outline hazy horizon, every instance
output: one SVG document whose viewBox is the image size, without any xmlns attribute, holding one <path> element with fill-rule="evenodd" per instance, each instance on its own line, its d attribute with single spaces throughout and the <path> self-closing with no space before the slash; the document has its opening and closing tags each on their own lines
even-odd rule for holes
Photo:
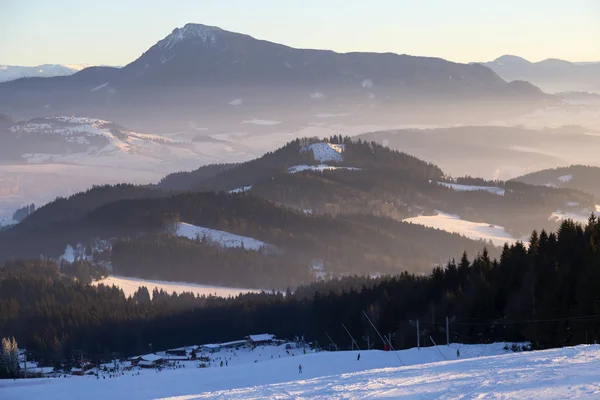
<svg viewBox="0 0 600 400">
<path fill-rule="evenodd" d="M 504 2 L 483 7 L 473 0 L 464 0 L 451 3 L 440 1 L 417 4 L 407 1 L 379 0 L 367 6 L 357 1 L 332 1 L 322 4 L 312 0 L 294 4 L 266 0 L 250 4 L 238 0 L 225 3 L 210 0 L 202 2 L 184 1 L 174 7 L 167 4 L 147 6 L 145 2 L 135 0 L 126 2 L 107 1 L 94 4 L 60 0 L 45 4 L 26 0 L 5 4 L 0 20 L 0 46 L 3 50 L 0 65 L 36 66 L 46 64 L 126 65 L 177 27 L 190 23 L 205 24 L 298 48 L 328 49 L 338 52 L 389 52 L 419 56 L 438 57 L 457 62 L 486 62 L 506 54 L 516 55 L 534 62 L 550 58 L 555 58 L 578 62 L 600 62 L 600 50 L 595 44 L 600 36 L 600 27 L 596 22 L 600 16 L 600 3 L 588 0 L 579 0 L 566 3 L 555 1 Z M 28 21 L 27 29 L 23 29 L 23 21 Z"/>
</svg>

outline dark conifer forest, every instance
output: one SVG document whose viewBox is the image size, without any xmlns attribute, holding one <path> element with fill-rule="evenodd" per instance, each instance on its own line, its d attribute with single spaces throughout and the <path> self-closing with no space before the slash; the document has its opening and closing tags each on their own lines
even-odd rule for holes
<svg viewBox="0 0 600 400">
<path fill-rule="evenodd" d="M 326 331 L 341 348 L 350 347 L 350 341 L 341 328 L 343 322 L 355 337 L 369 336 L 372 342 L 381 347 L 376 334 L 364 319 L 363 310 L 383 333 L 391 333 L 394 346 L 399 349 L 416 346 L 416 331 L 411 321 L 420 319 L 423 341 L 427 346 L 430 335 L 436 342 L 445 342 L 445 317 L 450 317 L 450 340 L 466 343 L 487 343 L 495 341 L 530 341 L 535 349 L 594 342 L 600 335 L 600 223 L 592 216 L 586 227 L 565 221 L 556 233 L 532 232 L 528 248 L 520 243 L 504 247 L 498 259 L 492 259 L 486 250 L 469 258 L 466 252 L 463 257 L 436 268 L 428 275 L 401 274 L 391 277 L 370 278 L 353 276 L 299 287 L 293 291 L 242 295 L 235 298 L 194 297 L 191 293 L 178 295 L 155 291 L 152 296 L 144 287 L 127 300 L 118 288 L 88 286 L 86 275 L 103 274 L 94 267 L 71 266 L 61 269 L 54 263 L 37 260 L 9 261 L 0 270 L 0 330 L 6 336 L 13 336 L 37 358 L 50 365 L 82 351 L 97 359 L 116 351 L 123 356 L 142 353 L 151 342 L 158 349 L 208 342 L 238 339 L 252 332 L 269 331 L 284 339 L 302 335 L 308 340 L 326 343 Z"/>
</svg>

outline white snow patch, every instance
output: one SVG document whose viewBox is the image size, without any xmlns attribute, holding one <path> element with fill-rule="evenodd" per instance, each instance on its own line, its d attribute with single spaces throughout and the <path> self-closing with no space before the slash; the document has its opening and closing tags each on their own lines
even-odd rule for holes
<svg viewBox="0 0 600 400">
<path fill-rule="evenodd" d="M 315 160 L 322 162 L 339 162 L 343 161 L 343 153 L 345 149 L 345 145 L 339 144 L 334 144 L 323 142 L 314 143 L 305 147 L 301 149 L 301 152 L 311 151 Z"/>
<path fill-rule="evenodd" d="M 325 95 L 323 93 L 319 92 L 313 92 L 315 93 L 311 93 L 310 96 L 313 99 L 324 99 L 325 97 Z"/>
<path fill-rule="evenodd" d="M 245 120 L 241 122 L 247 124 L 263 125 L 268 126 L 281 124 L 281 121 L 267 120 L 253 118 L 252 120 Z"/>
<path fill-rule="evenodd" d="M 361 86 L 364 88 L 372 88 L 373 86 L 373 80 L 371 79 L 366 79 L 362 81 Z"/>
<path fill-rule="evenodd" d="M 273 248 L 273 246 L 258 240 L 248 237 L 242 236 L 227 232 L 193 225 L 181 222 L 175 226 L 177 236 L 184 237 L 194 240 L 205 237 L 208 242 L 214 244 L 227 248 L 238 248 L 243 246 L 245 249 L 258 251 L 264 248 Z"/>
<path fill-rule="evenodd" d="M 580 203 L 576 202 L 567 202 L 566 206 L 567 205 L 569 207 L 579 207 L 580 205 Z"/>
<path fill-rule="evenodd" d="M 250 190 L 251 190 L 252 186 L 251 184 L 250 186 L 246 186 L 234 189 L 229 191 L 229 193 L 241 193 L 246 192 Z"/>
<path fill-rule="evenodd" d="M 187 39 L 200 39 L 205 46 L 214 46 L 217 39 L 217 33 L 221 29 L 214 27 L 197 24 L 186 24 L 184 27 L 175 29 L 171 34 L 164 39 L 158 42 L 158 46 L 166 50 L 170 49 L 180 42 Z"/>
<path fill-rule="evenodd" d="M 110 276 L 106 278 L 92 283 L 95 286 L 102 284 L 108 286 L 115 286 L 123 290 L 126 297 L 132 296 L 140 287 L 146 287 L 150 293 L 151 297 L 154 289 L 163 290 L 170 294 L 174 292 L 179 294 L 187 292 L 191 292 L 195 295 L 199 295 L 223 297 L 236 296 L 242 293 L 248 293 L 250 292 L 257 293 L 261 291 L 255 289 L 233 288 L 197 284 L 182 282 L 175 282 L 141 279 L 129 277 L 117 276 Z"/>
<path fill-rule="evenodd" d="M 96 91 L 105 87 L 109 84 L 109 82 L 105 82 L 107 83 L 102 84 L 91 89 L 91 93 L 92 92 Z"/>
<path fill-rule="evenodd" d="M 505 192 L 505 188 L 501 188 L 492 186 L 481 186 L 467 185 L 455 184 L 443 182 L 438 182 L 438 184 L 452 189 L 456 191 L 485 191 L 500 196 L 504 196 Z"/>
<path fill-rule="evenodd" d="M 560 182 L 564 183 L 569 182 L 572 180 L 573 176 L 571 175 L 565 175 L 557 178 Z"/>
<path fill-rule="evenodd" d="M 348 167 L 341 167 L 331 166 L 323 164 L 318 165 L 299 165 L 293 166 L 288 168 L 288 173 L 292 174 L 305 171 L 314 171 L 323 172 L 327 170 L 338 170 L 342 169 L 349 170 L 354 170 L 352 171 L 360 170 L 360 168 Z"/>
<path fill-rule="evenodd" d="M 239 98 L 238 98 L 229 102 L 228 104 L 234 106 L 238 106 L 243 104 L 243 99 Z"/>
<path fill-rule="evenodd" d="M 471 239 L 478 240 L 482 239 L 487 241 L 491 240 L 495 246 L 502 246 L 507 242 L 510 244 L 516 242 L 516 239 L 506 232 L 503 227 L 485 223 L 474 222 L 461 219 L 458 215 L 447 214 L 436 210 L 437 214 L 432 216 L 422 216 L 414 217 L 403 220 L 405 222 L 426 226 L 432 228 L 443 230 L 448 232 L 460 234 Z"/>
</svg>

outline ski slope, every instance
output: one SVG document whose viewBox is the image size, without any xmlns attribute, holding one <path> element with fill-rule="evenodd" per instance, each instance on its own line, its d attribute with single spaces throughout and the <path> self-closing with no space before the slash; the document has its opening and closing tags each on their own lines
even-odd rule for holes
<svg viewBox="0 0 600 400">
<path fill-rule="evenodd" d="M 304 354 L 295 348 L 289 355 L 279 346 L 258 347 L 254 350 L 225 350 L 211 355 L 216 364 L 205 368 L 197 368 L 193 361 L 181 362 L 186 368 L 159 371 L 151 370 L 131 371 L 115 378 L 98 380 L 94 377 L 78 377 L 0 381 L 0 397 L 15 400 L 42 398 L 46 400 L 71 399 L 101 400 L 110 399 L 165 399 L 180 400 L 203 399 L 437 399 L 484 399 L 491 398 L 514 399 L 571 399 L 575 398 L 596 399 L 600 394 L 600 346 L 591 345 L 542 351 L 513 353 L 503 349 L 504 343 L 483 345 L 456 345 L 404 350 L 399 352 L 361 351 L 361 359 L 357 360 L 357 352 L 325 352 Z M 219 367 L 218 360 L 228 360 L 228 366 Z M 298 373 L 298 364 L 303 365 L 303 374 Z M 456 349 L 460 349 L 460 359 L 456 355 Z"/>
<path fill-rule="evenodd" d="M 182 282 L 176 282 L 142 279 L 130 277 L 116 276 L 110 276 L 106 278 L 92 283 L 95 286 L 102 284 L 108 286 L 115 286 L 123 290 L 126 297 L 133 295 L 139 288 L 145 286 L 150 293 L 151 298 L 154 289 L 163 290 L 170 294 L 174 292 L 178 294 L 185 293 L 191 293 L 198 295 L 223 297 L 236 296 L 240 294 L 250 292 L 257 293 L 261 291 L 255 289 L 233 288 L 197 284 Z"/>
<path fill-rule="evenodd" d="M 511 244 L 517 241 L 515 238 L 505 231 L 504 227 L 464 220 L 458 216 L 437 211 L 437 214 L 432 216 L 419 216 L 405 219 L 402 221 L 442 230 L 449 232 L 460 234 L 471 239 L 478 240 L 491 240 L 495 246 L 502 246 L 507 242 Z"/>
</svg>

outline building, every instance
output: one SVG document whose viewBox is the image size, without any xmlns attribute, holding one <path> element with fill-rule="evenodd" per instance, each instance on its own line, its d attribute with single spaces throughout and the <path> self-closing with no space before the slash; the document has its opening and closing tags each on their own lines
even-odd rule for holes
<svg viewBox="0 0 600 400">
<path fill-rule="evenodd" d="M 273 342 L 275 339 L 275 335 L 271 334 L 256 334 L 254 335 L 250 335 L 246 337 L 247 340 L 250 345 L 250 346 L 255 347 L 259 345 L 269 344 Z"/>
<path fill-rule="evenodd" d="M 205 344 L 200 346 L 200 350 L 203 352 L 208 353 L 212 353 L 219 352 L 221 349 L 221 345 L 219 344 Z"/>
<path fill-rule="evenodd" d="M 185 348 L 179 348 L 175 349 L 172 349 L 168 350 L 165 352 L 167 356 L 171 356 L 184 357 L 188 355 L 187 349 Z"/>
<path fill-rule="evenodd" d="M 236 349 L 248 344 L 248 340 L 236 340 L 238 341 L 233 341 L 215 344 L 206 344 L 200 346 L 200 351 L 208 353 L 214 353 L 219 351 L 223 349 Z"/>
<path fill-rule="evenodd" d="M 146 355 L 134 357 L 130 359 L 132 365 L 135 365 L 146 368 L 153 368 L 160 365 L 164 362 L 164 358 L 155 354 L 148 354 Z"/>
</svg>

